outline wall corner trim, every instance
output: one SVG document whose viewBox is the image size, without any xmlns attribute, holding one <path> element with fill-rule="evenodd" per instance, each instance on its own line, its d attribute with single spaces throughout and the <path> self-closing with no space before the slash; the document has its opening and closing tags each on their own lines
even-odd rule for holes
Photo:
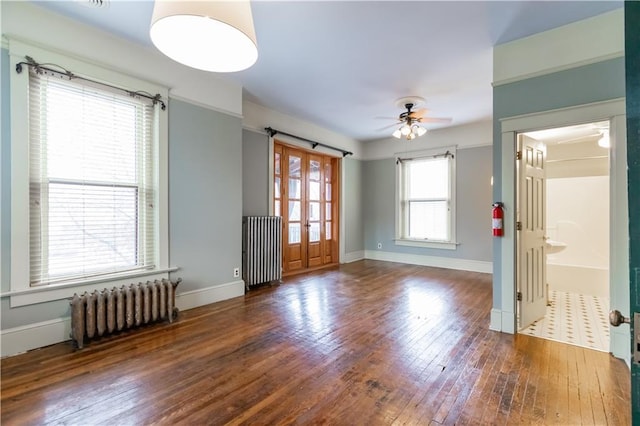
<svg viewBox="0 0 640 426">
<path fill-rule="evenodd" d="M 346 253 L 345 253 L 341 263 L 351 263 L 357 261 L 366 259 L 365 258 L 365 251 L 363 250 L 359 250 L 361 251 L 357 251 Z"/>
</svg>

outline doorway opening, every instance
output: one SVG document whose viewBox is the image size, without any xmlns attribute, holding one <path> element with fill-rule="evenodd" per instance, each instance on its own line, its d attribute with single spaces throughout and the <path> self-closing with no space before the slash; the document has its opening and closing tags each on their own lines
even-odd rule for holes
<svg viewBox="0 0 640 426">
<path fill-rule="evenodd" d="M 521 133 L 517 136 L 518 150 L 516 196 L 516 219 L 519 229 L 516 234 L 516 260 L 517 326 L 520 333 L 598 350 L 609 352 L 610 344 L 608 314 L 610 303 L 610 167 L 609 120 Z"/>
</svg>

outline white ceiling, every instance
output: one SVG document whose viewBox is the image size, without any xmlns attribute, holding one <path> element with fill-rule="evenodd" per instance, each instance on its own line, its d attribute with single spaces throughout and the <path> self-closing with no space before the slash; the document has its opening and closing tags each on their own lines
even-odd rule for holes
<svg viewBox="0 0 640 426">
<path fill-rule="evenodd" d="M 385 129 L 401 111 L 396 105 L 396 99 L 406 96 L 426 97 L 426 107 L 434 117 L 452 117 L 452 124 L 426 125 L 427 128 L 453 126 L 492 118 L 492 50 L 493 46 L 603 13 L 624 6 L 622 1 L 383 1 L 252 1 L 252 7 L 259 52 L 258 62 L 251 69 L 223 76 L 243 84 L 245 99 L 358 140 L 387 138 L 393 129 Z M 154 0 L 112 0 L 107 8 L 90 8 L 77 1 L 47 0 L 34 3 L 143 45 L 152 46 L 148 34 Z"/>
</svg>

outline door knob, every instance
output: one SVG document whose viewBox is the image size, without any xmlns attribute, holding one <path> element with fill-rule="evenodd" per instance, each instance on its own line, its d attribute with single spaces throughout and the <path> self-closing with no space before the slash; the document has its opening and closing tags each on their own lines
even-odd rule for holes
<svg viewBox="0 0 640 426">
<path fill-rule="evenodd" d="M 630 318 L 628 317 L 624 317 L 621 313 L 621 312 L 617 310 L 614 310 L 609 313 L 609 320 L 611 325 L 616 327 L 624 323 L 630 323 Z"/>
</svg>

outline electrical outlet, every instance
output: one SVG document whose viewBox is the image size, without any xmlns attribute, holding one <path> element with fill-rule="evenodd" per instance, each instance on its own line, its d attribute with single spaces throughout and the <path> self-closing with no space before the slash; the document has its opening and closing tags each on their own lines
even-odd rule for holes
<svg viewBox="0 0 640 426">
<path fill-rule="evenodd" d="M 233 276 L 235 277 L 239 277 L 240 275 L 240 269 L 238 268 L 234 268 L 233 272 Z"/>
<path fill-rule="evenodd" d="M 377 243 L 377 248 L 380 249 L 382 249 L 382 243 L 380 242 Z"/>
</svg>

